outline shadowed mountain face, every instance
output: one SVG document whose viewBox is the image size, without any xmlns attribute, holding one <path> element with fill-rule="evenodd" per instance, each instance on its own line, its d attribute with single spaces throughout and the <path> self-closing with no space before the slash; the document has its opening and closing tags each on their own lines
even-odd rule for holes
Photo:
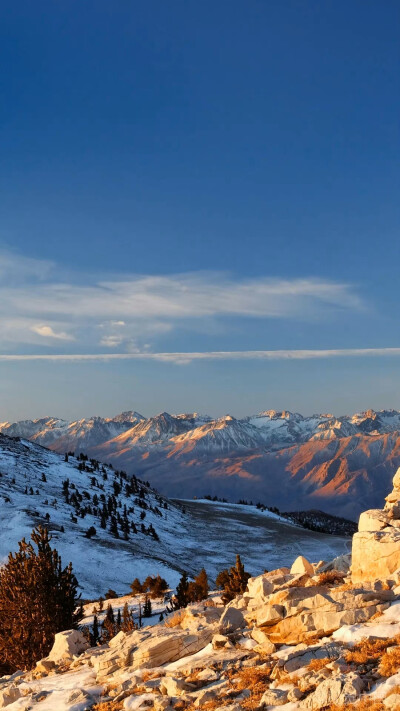
<svg viewBox="0 0 400 711">
<path fill-rule="evenodd" d="M 230 416 L 217 419 L 194 414 L 171 415 L 165 412 L 148 419 L 135 412 L 126 412 L 114 418 L 95 417 L 70 423 L 55 418 L 0 424 L 0 431 L 8 435 L 25 437 L 59 452 L 80 451 L 147 479 L 163 493 L 170 496 L 185 497 L 215 495 L 233 500 L 244 499 L 258 501 L 287 510 L 316 508 L 355 519 L 362 510 L 376 506 L 389 491 L 392 476 L 400 462 L 400 411 L 367 412 L 336 418 L 327 414 L 304 417 L 297 413 L 269 411 L 238 420 Z"/>
</svg>

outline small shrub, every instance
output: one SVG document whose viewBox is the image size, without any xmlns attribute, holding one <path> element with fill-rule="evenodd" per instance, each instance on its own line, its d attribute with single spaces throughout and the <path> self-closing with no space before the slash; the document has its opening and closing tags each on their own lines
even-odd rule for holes
<svg viewBox="0 0 400 711">
<path fill-rule="evenodd" d="M 327 585 L 331 586 L 337 584 L 342 583 L 345 577 L 345 574 L 340 572 L 336 570 L 333 570 L 322 573 L 319 575 L 317 584 L 322 586 L 323 585 Z"/>
</svg>

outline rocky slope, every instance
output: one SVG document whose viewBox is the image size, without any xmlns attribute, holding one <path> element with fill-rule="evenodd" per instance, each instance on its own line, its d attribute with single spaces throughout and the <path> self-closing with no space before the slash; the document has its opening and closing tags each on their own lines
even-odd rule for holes
<svg viewBox="0 0 400 711">
<path fill-rule="evenodd" d="M 57 634 L 50 656 L 39 662 L 33 671 L 22 672 L 0 679 L 0 708 L 6 706 L 9 710 L 56 711 L 139 711 L 143 709 L 194 711 L 236 711 L 247 710 L 273 711 L 277 706 L 284 711 L 366 711 L 397 711 L 400 707 L 400 543 L 398 536 L 400 521 L 400 470 L 384 510 L 366 513 L 354 538 L 352 559 L 344 555 L 326 564 L 322 561 L 311 563 L 300 555 L 290 568 L 279 568 L 250 579 L 244 592 L 224 606 L 216 592 L 205 601 L 173 613 L 161 623 L 128 632 L 120 632 L 106 644 L 90 648 L 85 636 L 77 630 Z M 368 542 L 363 534 L 366 527 L 377 548 L 376 555 L 369 565 L 359 566 L 361 545 L 364 561 L 369 552 Z M 378 577 L 374 563 L 376 559 L 382 561 Z M 391 542 L 390 558 L 386 556 L 389 537 Z"/>
<path fill-rule="evenodd" d="M 363 509 L 377 505 L 390 488 L 390 481 L 400 461 L 400 411 L 369 411 L 339 418 L 325 414 L 308 417 L 286 411 L 278 412 L 270 410 L 238 420 L 230 416 L 216 419 L 195 414 L 171 415 L 165 412 L 148 419 L 135 412 L 127 412 L 112 418 L 94 418 L 72 422 L 52 418 L 14 423 L 1 423 L 0 429 L 4 434 L 24 437 L 62 453 L 66 451 L 84 452 L 148 480 L 165 495 L 189 498 L 209 494 L 228 498 L 232 501 L 243 499 L 258 501 L 287 510 L 314 508 L 355 519 Z"/>
</svg>

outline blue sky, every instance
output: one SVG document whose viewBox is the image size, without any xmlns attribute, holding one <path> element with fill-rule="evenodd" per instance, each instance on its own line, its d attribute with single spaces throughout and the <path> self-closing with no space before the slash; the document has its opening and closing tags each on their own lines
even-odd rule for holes
<svg viewBox="0 0 400 711">
<path fill-rule="evenodd" d="M 385 350 L 400 347 L 398 307 L 399 242 L 399 56 L 400 4 L 395 0 L 237 1 L 148 0 L 144 3 L 125 1 L 6 2 L 0 6 L 1 111 L 0 116 L 0 419 L 15 419 L 52 414 L 68 417 L 114 413 L 131 407 L 149 415 L 161 410 L 242 414 L 268 408 L 343 412 L 370 407 L 400 407 L 400 352 Z"/>
</svg>

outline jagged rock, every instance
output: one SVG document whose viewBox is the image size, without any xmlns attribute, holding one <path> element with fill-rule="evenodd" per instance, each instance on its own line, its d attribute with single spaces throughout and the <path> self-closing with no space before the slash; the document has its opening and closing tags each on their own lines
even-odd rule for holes
<svg viewBox="0 0 400 711">
<path fill-rule="evenodd" d="M 398 711 L 400 708 L 400 694 L 398 693 L 391 693 L 387 698 L 383 700 L 383 704 L 388 711 Z"/>
<path fill-rule="evenodd" d="M 221 695 L 229 687 L 228 682 L 224 681 L 220 681 L 222 682 L 217 682 L 201 690 L 195 694 L 190 694 L 191 698 L 194 698 L 194 705 L 197 707 L 201 707 L 201 705 L 208 701 L 210 701 Z"/>
<path fill-rule="evenodd" d="M 222 634 L 227 633 L 233 632 L 246 626 L 245 620 L 242 612 L 234 607 L 226 608 L 221 617 L 219 623 L 219 630 Z"/>
<path fill-rule="evenodd" d="M 251 630 L 251 636 L 257 643 L 256 651 L 261 652 L 265 654 L 271 654 L 276 651 L 276 647 L 270 640 L 267 634 L 262 630 L 256 627 Z"/>
<path fill-rule="evenodd" d="M 218 673 L 214 670 L 206 667 L 206 668 L 197 673 L 196 677 L 196 682 L 201 682 L 202 684 L 205 683 L 215 681 L 219 679 L 219 677 Z"/>
<path fill-rule="evenodd" d="M 61 662 L 72 661 L 74 657 L 80 654 L 90 647 L 89 643 L 80 630 L 68 630 L 56 634 L 53 646 L 48 657 L 49 660 L 57 663 Z"/>
<path fill-rule="evenodd" d="M 394 593 L 390 590 L 373 591 L 369 590 L 343 590 L 321 586 L 283 589 L 269 596 L 267 605 L 259 610 L 246 616 L 249 622 L 253 619 L 257 624 L 263 623 L 268 631 L 268 637 L 275 644 L 295 644 L 316 636 L 321 637 L 330 634 L 344 624 L 353 624 L 367 621 L 377 612 L 381 612 L 388 606 L 388 602 L 394 599 Z M 276 620 L 268 620 L 268 614 L 276 615 Z M 263 618 L 264 612 L 267 617 Z"/>
<path fill-rule="evenodd" d="M 157 698 L 154 694 L 147 693 L 139 696 L 133 695 L 125 699 L 124 704 L 124 711 L 140 711 L 143 709 L 153 709 Z"/>
<path fill-rule="evenodd" d="M 288 698 L 288 702 L 294 702 L 298 701 L 303 698 L 303 694 L 301 691 L 298 687 L 294 686 L 293 688 L 289 690 L 287 700 Z"/>
<path fill-rule="evenodd" d="M 310 576 L 314 575 L 314 569 L 310 562 L 303 556 L 299 556 L 294 562 L 289 572 L 293 575 L 306 574 Z"/>
<path fill-rule="evenodd" d="M 142 668 L 154 668 L 200 651 L 211 641 L 214 630 L 214 626 L 201 627 L 197 632 L 192 634 L 188 631 L 182 630 L 178 627 L 170 629 L 165 627 L 137 630 L 126 634 L 122 632 L 110 642 L 109 648 L 100 655 L 91 656 L 91 662 L 97 673 L 98 680 L 113 673 L 120 668 L 130 667 L 132 671 Z M 118 643 L 114 641 L 119 637 Z"/>
<path fill-rule="evenodd" d="M 370 532 L 375 531 L 380 531 L 390 526 L 390 520 L 388 514 L 382 509 L 375 509 L 362 512 L 359 518 L 358 530 L 359 532 L 368 531 Z"/>
<path fill-rule="evenodd" d="M 15 685 L 11 685 L 6 688 L 1 690 L 0 691 L 0 708 L 3 708 L 18 700 L 22 695 L 18 687 L 14 686 Z"/>
<path fill-rule="evenodd" d="M 183 629 L 186 629 L 192 631 L 196 631 L 201 626 L 206 626 L 215 624 L 216 626 L 224 610 L 224 607 L 211 607 L 200 603 L 195 605 L 191 605 L 185 609 L 179 626 Z"/>
<path fill-rule="evenodd" d="M 280 605 L 266 604 L 257 610 L 256 619 L 256 623 L 258 627 L 274 625 L 284 617 L 285 612 L 285 608 Z"/>
<path fill-rule="evenodd" d="M 303 667 L 306 667 L 314 659 L 320 659 L 328 657 L 333 659 L 340 654 L 340 648 L 339 644 L 330 642 L 326 644 L 309 646 L 303 643 L 298 645 L 294 648 L 288 648 L 286 655 L 279 659 L 272 673 L 273 678 L 278 678 L 280 673 L 289 674 Z"/>
<path fill-rule="evenodd" d="M 160 689 L 162 694 L 170 697 L 177 696 L 177 697 L 188 691 L 193 691 L 195 687 L 183 679 L 171 677 L 164 677 L 161 682 Z"/>
<path fill-rule="evenodd" d="M 213 636 L 212 641 L 212 646 L 214 650 L 216 650 L 231 646 L 231 642 L 227 636 L 220 634 L 218 634 Z"/>
<path fill-rule="evenodd" d="M 319 683 L 315 691 L 308 696 L 302 703 L 302 708 L 315 710 L 324 708 L 334 704 L 346 706 L 358 699 L 364 687 L 364 682 L 356 673 L 352 672 L 348 674 L 340 674 L 333 678 L 329 678 Z"/>
<path fill-rule="evenodd" d="M 325 572 L 333 570 L 343 573 L 347 574 L 349 572 L 351 564 L 351 553 L 347 554 L 344 554 L 337 557 L 328 563 L 319 568 L 319 572 Z"/>
<path fill-rule="evenodd" d="M 56 663 L 53 660 L 45 658 L 38 661 L 35 667 L 36 671 L 42 672 L 48 674 L 49 670 L 50 671 L 56 667 Z"/>
<path fill-rule="evenodd" d="M 269 706 L 280 706 L 286 703 L 288 699 L 288 690 L 278 689 L 268 689 L 263 695 L 260 702 L 260 708 L 262 709 Z"/>
<path fill-rule="evenodd" d="M 80 689 L 74 689 L 69 693 L 67 698 L 67 702 L 74 705 L 86 703 L 93 703 L 93 697 L 88 693 L 84 690 Z"/>
</svg>

